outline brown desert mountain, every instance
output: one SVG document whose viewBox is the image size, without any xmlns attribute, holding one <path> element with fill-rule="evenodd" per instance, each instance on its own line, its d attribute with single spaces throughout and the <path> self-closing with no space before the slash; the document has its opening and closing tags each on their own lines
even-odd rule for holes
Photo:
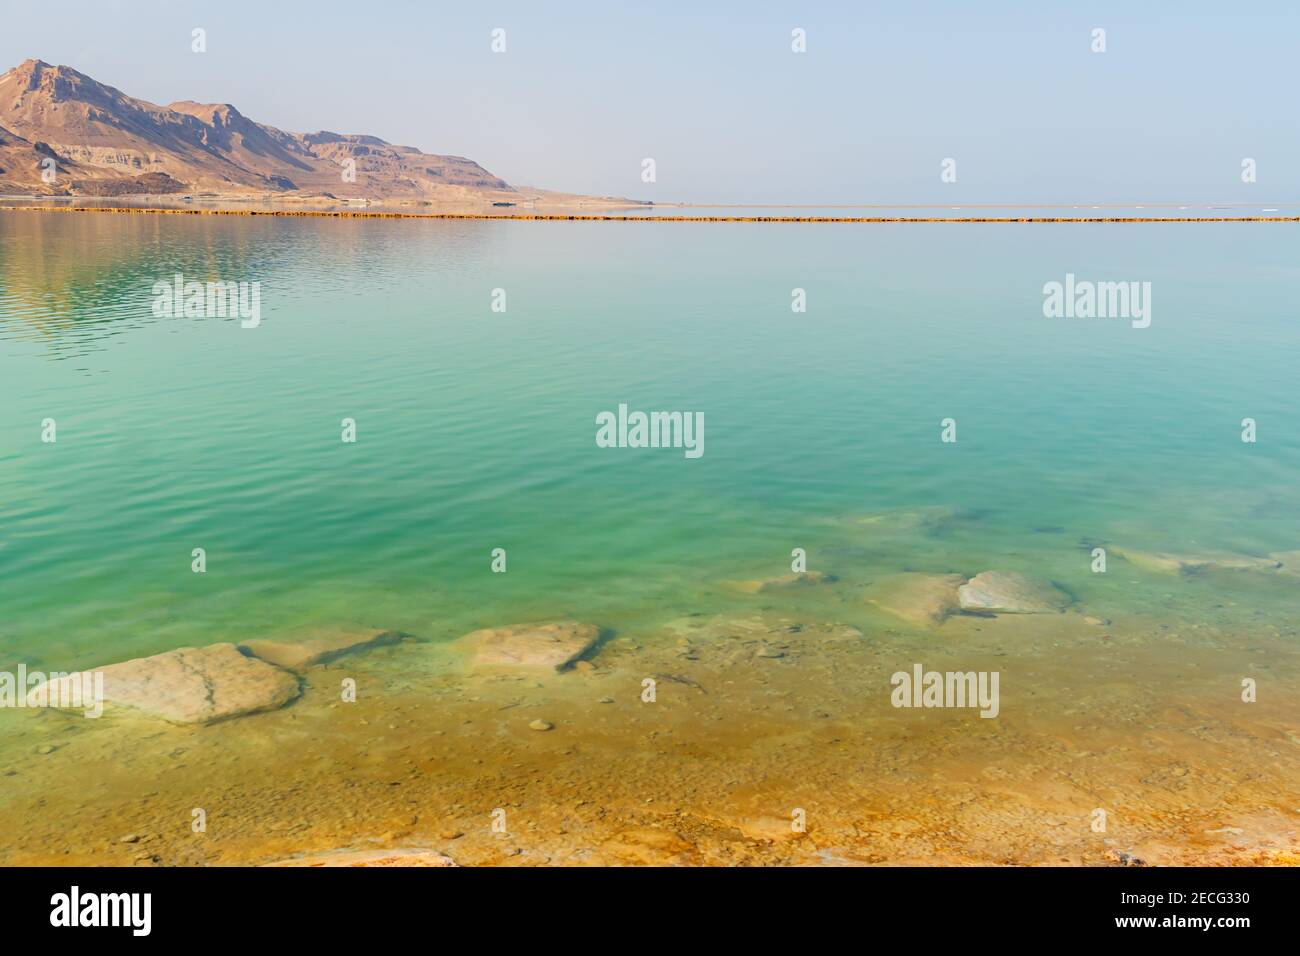
<svg viewBox="0 0 1300 956">
<path fill-rule="evenodd" d="M 343 135 L 325 131 L 302 135 L 251 121 L 230 104 L 202 104 L 183 100 L 163 107 L 130 97 L 71 68 L 31 59 L 0 76 L 0 194 L 81 195 L 159 194 L 172 192 L 299 199 L 325 196 L 346 199 L 441 202 L 512 202 L 561 196 L 533 190 L 525 194 L 466 158 L 429 154 L 367 135 Z"/>
</svg>

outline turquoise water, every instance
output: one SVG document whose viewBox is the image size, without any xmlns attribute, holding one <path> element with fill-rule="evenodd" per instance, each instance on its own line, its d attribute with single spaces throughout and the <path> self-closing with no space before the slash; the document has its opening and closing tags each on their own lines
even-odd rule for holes
<svg viewBox="0 0 1300 956">
<path fill-rule="evenodd" d="M 105 663 L 180 646 L 279 634 L 320 624 L 363 623 L 441 640 L 480 626 L 569 614 L 623 631 L 732 601 L 719 582 L 787 573 L 792 547 L 852 585 L 882 571 L 1020 568 L 1052 576 L 1082 601 L 1198 619 L 1239 601 L 1280 622 L 1293 593 L 1248 575 L 1178 590 L 1129 587 L 1135 573 L 1092 575 L 1087 548 L 1093 541 L 1154 550 L 1268 552 L 1300 548 L 1300 426 L 1296 404 L 1298 240 L 1294 224 L 1044 225 L 886 225 L 338 221 L 0 213 L 0 660 L 55 670 Z M 1065 276 L 1153 283 L 1153 324 L 1043 318 L 1041 287 Z M 262 283 L 262 324 L 153 316 L 151 285 L 174 275 Z M 703 411 L 706 454 L 692 461 L 677 450 L 598 449 L 594 416 L 618 408 Z M 847 516 L 927 506 L 953 514 L 936 533 L 903 537 L 868 535 Z M 490 573 L 491 550 L 507 549 L 509 573 Z M 940 419 L 956 419 L 958 443 L 940 443 Z M 207 549 L 207 574 L 190 573 L 191 549 Z M 1242 418 L 1257 419 L 1258 443 L 1240 441 Z M 792 288 L 807 289 L 808 312 L 791 313 Z M 42 419 L 57 420 L 57 444 L 41 443 Z M 358 442 L 340 441 L 342 418 L 357 420 Z M 491 311 L 492 289 L 506 289 L 507 312 Z"/>
</svg>

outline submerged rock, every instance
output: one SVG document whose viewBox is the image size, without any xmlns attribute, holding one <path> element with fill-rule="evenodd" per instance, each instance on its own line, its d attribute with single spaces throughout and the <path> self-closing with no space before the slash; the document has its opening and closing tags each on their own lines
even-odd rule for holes
<svg viewBox="0 0 1300 956">
<path fill-rule="evenodd" d="M 572 621 L 558 621 L 522 624 L 477 630 L 460 638 L 458 643 L 472 652 L 474 666 L 561 670 L 573 663 L 597 644 L 601 633 L 600 628 L 594 625 Z"/>
<path fill-rule="evenodd" d="M 958 589 L 961 610 L 1000 613 L 1058 613 L 1070 603 L 1070 598 L 1051 583 L 1032 578 L 1016 572 L 986 571 L 972 578 Z"/>
<path fill-rule="evenodd" d="M 915 626 L 926 627 L 938 624 L 960 608 L 958 589 L 966 579 L 960 574 L 909 573 L 889 575 L 872 582 L 865 591 L 865 598 L 867 602 Z"/>
<path fill-rule="evenodd" d="M 770 593 L 836 582 L 837 577 L 818 571 L 806 571 L 765 579 L 728 582 L 732 587 L 747 593 Z"/>
<path fill-rule="evenodd" d="M 1269 558 L 1278 562 L 1277 572 L 1293 576 L 1300 576 L 1300 551 L 1271 552 Z"/>
<path fill-rule="evenodd" d="M 757 613 L 727 613 L 715 615 L 695 615 L 677 619 L 665 625 L 665 633 L 676 638 L 680 650 L 686 652 L 687 659 L 698 650 L 706 650 L 721 643 L 736 646 L 772 640 L 786 640 L 797 633 L 800 645 L 809 646 L 824 642 L 862 639 L 863 635 L 859 629 L 843 623 L 811 620 L 797 620 L 784 613 L 761 612 Z"/>
<path fill-rule="evenodd" d="M 942 506 L 924 506 L 918 508 L 894 510 L 876 513 L 846 515 L 834 521 L 850 528 L 860 528 L 874 534 L 883 536 L 902 535 L 928 535 L 939 534 L 962 518 L 955 510 Z"/>
<path fill-rule="evenodd" d="M 376 630 L 334 630 L 314 633 L 312 636 L 296 640 L 253 639 L 240 644 L 240 650 L 257 658 L 290 670 L 300 671 L 312 666 L 330 661 L 346 654 L 400 642 L 403 636 L 400 632 Z"/>
<path fill-rule="evenodd" d="M 1184 568 L 1183 559 L 1174 555 L 1110 547 L 1109 553 L 1122 558 L 1131 564 L 1149 571 L 1174 574 L 1180 573 Z"/>
<path fill-rule="evenodd" d="M 431 849 L 419 848 L 398 848 L 400 849 L 339 850 L 271 862 L 261 865 L 267 867 L 457 867 L 453 859 Z"/>
<path fill-rule="evenodd" d="M 182 724 L 206 723 L 279 708 L 300 695 L 299 681 L 293 674 L 271 664 L 245 656 L 232 643 L 220 643 L 201 648 L 185 648 L 107 666 L 86 673 L 102 675 L 104 709 L 114 706 L 126 707 L 150 716 Z M 43 684 L 31 690 L 29 697 L 36 701 L 48 699 L 49 688 Z M 80 680 L 82 675 L 74 674 L 62 680 Z"/>
<path fill-rule="evenodd" d="M 1143 569 L 1159 573 L 1192 573 L 1205 570 L 1220 571 L 1238 571 L 1242 570 L 1275 571 L 1283 566 L 1283 562 L 1277 554 L 1264 559 L 1246 555 L 1218 552 L 1193 555 L 1185 555 L 1112 547 L 1110 552 Z"/>
<path fill-rule="evenodd" d="M 784 622 L 787 618 L 759 613 L 737 613 L 733 614 L 705 615 L 701 614 L 676 619 L 665 626 L 665 630 L 677 637 L 677 644 L 688 648 L 693 640 L 728 640 L 734 638 L 758 637 L 769 633 L 777 620 Z"/>
</svg>

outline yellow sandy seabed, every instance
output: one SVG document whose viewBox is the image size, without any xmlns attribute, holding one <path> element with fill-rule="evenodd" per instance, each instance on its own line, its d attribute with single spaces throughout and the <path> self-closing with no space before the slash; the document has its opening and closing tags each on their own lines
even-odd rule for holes
<svg viewBox="0 0 1300 956">
<path fill-rule="evenodd" d="M 559 221 L 674 222 L 881 223 L 1173 223 L 1210 222 L 1300 222 L 1300 216 L 1134 217 L 926 217 L 756 216 L 695 216 L 580 214 L 409 213 L 403 212 L 334 210 L 248 209 L 40 206 L 0 206 L 0 209 L 49 212 L 107 213 L 299 217 L 356 219 L 509 220 Z"/>
<path fill-rule="evenodd" d="M 478 667 L 457 643 L 431 640 L 386 645 L 309 668 L 300 697 L 287 707 L 198 727 L 110 712 L 102 721 L 69 714 L 0 709 L 0 816 L 0 865 L 128 865 L 463 866 L 1000 865 L 1073 866 L 1294 865 L 1300 861 L 1300 811 L 1295 784 L 1300 758 L 1300 653 L 1288 632 L 1199 622 L 1195 636 L 1161 616 L 1127 613 L 1106 624 L 1078 613 L 955 617 L 926 628 L 903 627 L 864 611 L 863 629 L 820 616 L 813 608 L 846 609 L 833 592 L 798 610 L 747 610 L 685 617 L 612 636 L 581 668 L 521 673 Z M 919 710 L 892 706 L 891 672 L 945 661 L 947 667 L 1001 672 L 1001 713 L 986 720 L 970 709 Z M 1247 660 L 1269 661 L 1271 693 L 1245 706 L 1233 679 Z M 365 690 L 352 702 L 339 700 L 344 677 Z M 654 701 L 643 699 L 647 676 L 657 683 Z M 192 829 L 196 809 L 204 810 L 206 830 Z"/>
</svg>

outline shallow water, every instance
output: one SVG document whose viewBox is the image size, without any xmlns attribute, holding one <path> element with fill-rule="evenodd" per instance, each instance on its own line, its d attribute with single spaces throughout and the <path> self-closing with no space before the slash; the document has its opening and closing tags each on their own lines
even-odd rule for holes
<svg viewBox="0 0 1300 956">
<path fill-rule="evenodd" d="M 635 766 L 651 730 L 636 698 L 641 673 L 668 666 L 709 687 L 709 716 L 683 697 L 657 774 L 679 816 L 708 821 L 674 862 L 742 862 L 712 830 L 767 801 L 788 815 L 781 780 L 822 780 L 818 852 L 855 861 L 1002 860 L 1008 853 L 950 785 L 1001 766 L 1005 798 L 1029 816 L 1004 829 L 1008 847 L 1051 842 L 1027 805 L 1084 825 L 1077 848 L 1026 860 L 1089 862 L 1085 796 L 1067 755 L 1103 748 L 1041 741 L 1094 732 L 1144 752 L 1144 767 L 1194 767 L 1178 801 L 1213 820 L 1152 826 L 1147 836 L 1179 863 L 1225 815 L 1275 814 L 1252 848 L 1295 833 L 1299 712 L 1295 576 L 1246 572 L 1158 575 L 1113 557 L 1105 575 L 1090 570 L 1092 546 L 1255 555 L 1300 549 L 1300 444 L 1295 404 L 1297 233 L 1291 224 L 901 226 L 266 220 L 0 213 L 0 578 L 4 590 L 0 669 L 74 670 L 168 650 L 346 624 L 403 630 L 421 641 L 348 660 L 384 688 L 367 723 L 340 724 L 322 679 L 285 710 L 195 730 L 0 710 L 0 755 L 17 773 L 0 779 L 0 814 L 84 820 L 52 854 L 108 845 L 133 808 L 189 803 L 191 789 L 259 795 L 226 855 L 173 848 L 177 862 L 256 860 L 306 847 L 437 836 L 403 824 L 407 805 L 370 820 L 344 793 L 287 812 L 313 839 L 283 839 L 275 807 L 341 779 L 376 785 L 418 753 L 442 753 L 436 770 L 415 759 L 416 819 L 447 818 L 505 786 L 520 805 L 636 796 L 600 768 Z M 970 574 L 996 567 L 1052 579 L 1075 600 L 1070 615 L 952 620 L 935 629 L 911 629 L 863 602 L 863 586 L 902 569 Z M 550 676 L 537 688 L 462 674 L 444 643 L 476 627 L 568 616 L 609 629 L 595 674 Z M 999 720 L 890 709 L 888 674 L 957 655 L 955 666 L 1002 668 L 1005 699 Z M 595 415 L 619 406 L 704 412 L 706 454 L 595 447 Z M 152 284 L 174 275 L 261 282 L 262 324 L 152 316 Z M 1152 282 L 1152 326 L 1114 319 L 1044 319 L 1041 287 L 1065 277 Z M 933 775 L 950 779 L 931 799 L 950 836 L 863 855 L 851 834 L 907 805 Z M 719 634 L 694 661 L 680 658 L 676 620 L 763 615 L 762 635 L 786 635 L 784 658 L 756 658 Z M 793 547 L 839 582 L 790 594 L 744 595 L 724 582 L 788 574 Z M 547 858 L 578 863 L 615 834 L 647 824 L 630 811 Z M 73 763 L 103 767 L 93 798 L 56 782 Z M 564 716 L 554 734 L 515 734 L 539 709 Z M 1113 786 L 1144 806 L 1154 799 L 1117 761 Z M 519 847 L 524 858 L 566 828 L 551 820 Z M 614 843 L 619 862 L 655 855 L 643 838 Z M 777 792 L 740 795 L 752 764 Z M 859 517 L 901 512 L 942 516 L 862 525 Z M 851 642 L 821 634 L 818 621 L 858 628 Z M 1244 676 L 1260 680 L 1259 704 L 1239 703 Z M 1217 720 L 1240 747 L 1206 747 Z M 207 549 L 207 573 L 191 574 L 191 549 Z M 940 420 L 956 419 L 958 442 L 940 442 Z M 41 443 L 42 419 L 57 420 L 58 443 Z M 42 858 L 17 838 L 0 854 Z M 1244 417 L 1258 421 L 1258 442 L 1240 441 Z M 344 417 L 357 420 L 357 443 L 339 440 Z M 496 547 L 508 551 L 508 573 L 489 570 Z M 205 755 L 177 773 L 173 750 Z M 807 290 L 807 313 L 790 311 L 794 287 Z M 506 289 L 507 312 L 490 310 L 495 288 Z M 311 758 L 285 745 L 308 733 Z M 391 721 L 401 742 L 374 739 Z"/>
</svg>

